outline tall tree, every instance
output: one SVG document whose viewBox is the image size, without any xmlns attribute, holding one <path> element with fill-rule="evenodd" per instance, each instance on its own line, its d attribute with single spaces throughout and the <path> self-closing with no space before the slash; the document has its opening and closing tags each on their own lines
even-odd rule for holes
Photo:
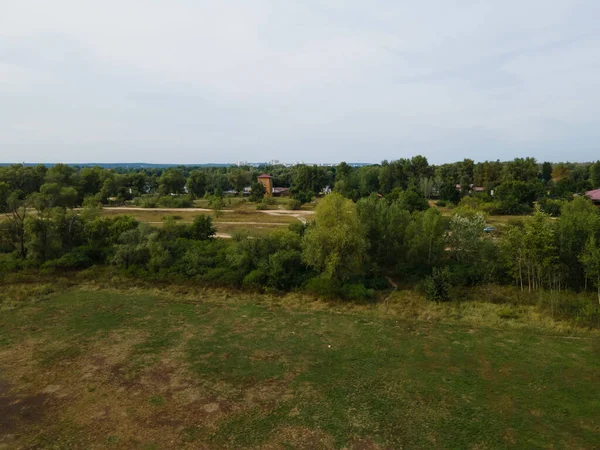
<svg viewBox="0 0 600 450">
<path fill-rule="evenodd" d="M 600 304 L 600 246 L 597 239 L 595 237 L 591 237 L 586 244 L 585 248 L 580 256 L 580 260 L 585 269 L 586 276 L 592 280 L 597 289 L 598 299 Z"/>
<path fill-rule="evenodd" d="M 207 190 L 208 180 L 205 171 L 195 169 L 191 171 L 186 183 L 187 191 L 192 195 L 196 197 L 203 197 Z"/>
<path fill-rule="evenodd" d="M 333 193 L 328 195 L 317 204 L 314 225 L 310 226 L 303 237 L 303 260 L 310 266 L 321 272 L 326 276 L 333 279 L 343 280 L 353 275 L 360 273 L 366 257 L 367 243 L 365 228 L 359 219 L 355 203 L 337 193 Z"/>
<path fill-rule="evenodd" d="M 170 168 L 161 175 L 158 181 L 159 185 L 159 191 L 162 195 L 175 194 L 183 194 L 186 182 L 186 178 L 182 170 L 177 168 Z"/>
<path fill-rule="evenodd" d="M 590 184 L 592 189 L 596 189 L 600 188 L 600 161 L 597 161 L 597 162 L 591 165 L 589 171 L 590 169 L 590 174 L 589 178 Z"/>
</svg>

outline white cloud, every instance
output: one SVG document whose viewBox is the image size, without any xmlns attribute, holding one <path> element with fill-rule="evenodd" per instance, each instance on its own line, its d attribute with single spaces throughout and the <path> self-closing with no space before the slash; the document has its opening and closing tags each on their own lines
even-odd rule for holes
<svg viewBox="0 0 600 450">
<path fill-rule="evenodd" d="M 600 36 L 596 21 L 600 14 L 600 4 L 592 0 L 453 2 L 438 0 L 412 2 L 339 0 L 298 2 L 267 0 L 229 2 L 142 0 L 92 2 L 88 0 L 17 1 L 3 3 L 0 19 L 0 148 L 14 148 L 1 158 L 53 161 L 142 160 L 172 162 L 196 162 L 276 159 L 325 161 L 390 159 L 422 152 L 435 161 L 466 157 L 501 159 L 532 153 L 540 159 L 549 158 L 572 137 L 571 159 L 592 159 L 598 137 Z"/>
</svg>

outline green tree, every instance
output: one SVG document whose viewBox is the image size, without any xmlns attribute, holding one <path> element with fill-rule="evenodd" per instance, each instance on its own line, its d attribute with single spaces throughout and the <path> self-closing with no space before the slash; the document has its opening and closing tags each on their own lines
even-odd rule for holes
<svg viewBox="0 0 600 450">
<path fill-rule="evenodd" d="M 533 215 L 526 217 L 523 222 L 523 226 L 509 226 L 503 235 L 501 243 L 502 255 L 509 271 L 522 288 L 526 279 L 529 292 L 546 287 L 551 288 L 558 287 L 561 275 L 557 264 L 558 258 L 558 253 L 555 243 L 555 226 L 548 214 L 543 213 L 540 209 L 536 209 Z"/>
<path fill-rule="evenodd" d="M 29 218 L 27 211 L 27 201 L 21 198 L 20 192 L 14 191 L 8 195 L 6 201 L 5 214 L 8 219 L 4 222 L 0 222 L 2 229 L 1 239 L 8 247 L 13 249 L 19 258 L 23 259 L 27 256 L 26 235 L 26 223 Z"/>
<path fill-rule="evenodd" d="M 486 223 L 483 214 L 479 213 L 475 213 L 472 217 L 465 217 L 455 214 L 450 221 L 449 231 L 446 237 L 446 244 L 450 249 L 454 258 L 459 262 L 463 263 L 468 262 L 471 264 L 477 264 L 482 246 L 482 237 Z"/>
<path fill-rule="evenodd" d="M 435 183 L 433 179 L 434 178 L 421 178 L 419 181 L 419 185 L 418 187 L 419 191 L 425 199 L 429 200 L 430 199 L 433 192 L 434 187 Z"/>
<path fill-rule="evenodd" d="M 8 200 L 10 193 L 10 188 L 9 184 L 4 182 L 0 182 L 0 213 L 4 213 L 7 212 L 8 208 Z"/>
<path fill-rule="evenodd" d="M 223 196 L 218 194 L 214 194 L 209 197 L 209 205 L 213 212 L 216 218 L 218 218 L 222 216 L 225 204 Z"/>
<path fill-rule="evenodd" d="M 431 208 L 423 212 L 415 212 L 413 215 L 413 220 L 407 228 L 408 258 L 408 264 L 414 269 L 418 271 L 428 271 L 440 260 L 444 250 L 444 224 L 442 216 L 439 210 L 435 208 Z"/>
<path fill-rule="evenodd" d="M 176 194 L 180 194 L 184 193 L 184 189 L 187 181 L 183 171 L 177 168 L 169 168 L 162 174 L 158 180 L 159 186 L 159 193 L 162 195 Z"/>
<path fill-rule="evenodd" d="M 265 196 L 266 190 L 265 186 L 261 183 L 257 181 L 252 184 L 251 189 L 250 200 L 253 202 L 258 202 L 262 201 Z"/>
<path fill-rule="evenodd" d="M 390 267 L 396 265 L 406 257 L 406 230 L 411 221 L 411 215 L 399 201 L 390 202 L 373 195 L 367 198 L 360 199 L 357 203 L 357 209 L 360 221 L 364 224 L 369 244 L 369 256 L 380 265 Z"/>
<path fill-rule="evenodd" d="M 295 172 L 290 192 L 293 198 L 298 200 L 303 203 L 309 203 L 315 196 L 319 194 L 326 185 L 329 180 L 324 168 L 315 165 L 311 166 L 305 165 L 300 165 L 295 167 Z"/>
<path fill-rule="evenodd" d="M 597 289 L 598 299 L 600 304 L 600 245 L 595 237 L 591 237 L 587 242 L 582 253 L 579 258 L 585 269 L 586 277 L 592 280 Z"/>
<path fill-rule="evenodd" d="M 231 169 L 227 175 L 227 178 L 229 182 L 237 192 L 243 191 L 243 189 L 251 184 L 251 174 L 249 171 L 238 168 L 233 168 L 235 169 Z"/>
<path fill-rule="evenodd" d="M 549 162 L 545 162 L 542 164 L 540 176 L 541 180 L 545 183 L 549 183 L 552 179 L 552 175 L 553 169 L 552 164 Z"/>
<path fill-rule="evenodd" d="M 560 216 L 556 222 L 556 240 L 558 248 L 560 262 L 562 263 L 563 270 L 569 281 L 572 287 L 580 287 L 584 280 L 584 269 L 579 259 L 579 256 L 583 250 L 587 242 L 593 237 L 600 237 L 600 213 L 590 200 L 582 196 L 578 196 L 573 199 L 573 201 L 564 203 L 562 207 Z"/>
<path fill-rule="evenodd" d="M 597 162 L 591 165 L 589 170 L 590 170 L 589 178 L 590 184 L 592 189 L 596 189 L 600 188 L 600 161 L 597 161 Z"/>
<path fill-rule="evenodd" d="M 208 183 L 208 179 L 204 170 L 196 169 L 191 171 L 186 183 L 187 191 L 192 195 L 196 197 L 203 197 L 207 190 Z"/>
<path fill-rule="evenodd" d="M 441 200 L 444 200 L 454 204 L 458 204 L 460 200 L 461 194 L 457 188 L 455 183 L 450 182 L 446 182 L 441 184 L 439 194 Z"/>
<path fill-rule="evenodd" d="M 212 218 L 207 215 L 200 215 L 195 218 L 193 222 L 190 226 L 190 238 L 197 240 L 208 240 L 214 237 L 216 233 L 216 230 L 213 225 Z"/>
<path fill-rule="evenodd" d="M 366 256 L 367 244 L 365 229 L 358 216 L 356 206 L 353 202 L 336 193 L 328 195 L 317 204 L 314 224 L 305 233 L 302 244 L 303 248 L 302 256 L 306 264 L 325 274 L 328 278 L 343 280 L 360 273 Z"/>
</svg>

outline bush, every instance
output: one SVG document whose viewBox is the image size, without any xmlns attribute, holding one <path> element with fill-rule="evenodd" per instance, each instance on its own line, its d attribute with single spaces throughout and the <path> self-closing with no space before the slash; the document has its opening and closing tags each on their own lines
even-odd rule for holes
<svg viewBox="0 0 600 450">
<path fill-rule="evenodd" d="M 182 216 L 178 215 L 166 215 L 168 216 L 163 216 L 161 220 L 164 221 L 171 220 L 175 221 L 182 220 L 183 218 Z"/>
<path fill-rule="evenodd" d="M 149 196 L 145 197 L 139 197 L 135 198 L 134 203 L 137 206 L 144 208 L 156 208 L 158 205 L 158 197 L 156 196 Z"/>
<path fill-rule="evenodd" d="M 364 300 L 372 299 L 374 296 L 374 289 L 369 289 L 362 284 L 358 283 L 353 284 L 344 284 L 341 289 L 341 294 L 345 299 L 357 301 Z"/>
<path fill-rule="evenodd" d="M 445 267 L 441 269 L 434 268 L 431 276 L 427 277 L 424 282 L 424 287 L 425 295 L 429 300 L 438 302 L 443 301 L 450 301 L 450 291 L 451 285 L 449 281 L 450 276 L 448 268 Z"/>
<path fill-rule="evenodd" d="M 519 318 L 519 317 L 518 313 L 514 310 L 510 308 L 506 307 L 502 308 L 498 311 L 498 316 L 503 319 L 515 319 Z"/>
<path fill-rule="evenodd" d="M 267 205 L 264 203 L 258 203 L 256 207 L 256 210 L 267 210 Z"/>
<path fill-rule="evenodd" d="M 305 291 L 318 297 L 329 299 L 334 299 L 340 297 L 340 285 L 338 281 L 327 277 L 322 276 L 318 276 L 311 279 L 306 283 L 305 287 Z"/>
<path fill-rule="evenodd" d="M 445 200 L 440 200 L 436 202 L 436 206 L 441 207 L 446 207 L 448 204 L 449 203 Z"/>
<path fill-rule="evenodd" d="M 57 259 L 46 262 L 43 266 L 44 269 L 51 269 L 74 270 L 85 269 L 91 267 L 93 263 L 92 259 L 86 254 L 85 249 L 76 249 L 68 253 Z"/>
<path fill-rule="evenodd" d="M 554 217 L 560 216 L 561 208 L 565 202 L 561 200 L 556 200 L 548 198 L 544 198 L 537 202 L 542 211 Z"/>
<path fill-rule="evenodd" d="M 302 206 L 302 203 L 299 201 L 295 199 L 290 199 L 288 203 L 288 208 L 291 210 L 300 210 Z"/>
<path fill-rule="evenodd" d="M 157 205 L 164 208 L 188 208 L 193 206 L 193 199 L 189 196 L 185 195 L 181 196 L 172 196 L 163 196 L 159 197 L 157 201 Z"/>
<path fill-rule="evenodd" d="M 200 215 L 195 218 L 189 229 L 190 237 L 195 240 L 207 240 L 212 238 L 216 234 L 216 230 L 212 222 L 212 217 L 205 215 Z"/>
</svg>

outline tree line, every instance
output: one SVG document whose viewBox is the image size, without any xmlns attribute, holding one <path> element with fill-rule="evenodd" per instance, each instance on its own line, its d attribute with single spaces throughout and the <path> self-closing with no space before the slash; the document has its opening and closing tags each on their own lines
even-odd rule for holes
<svg viewBox="0 0 600 450">
<path fill-rule="evenodd" d="M 334 190 L 318 201 L 313 222 L 297 224 L 258 239 L 238 236 L 231 240 L 214 239 L 215 229 L 210 216 L 198 216 L 192 224 L 182 224 L 168 216 L 161 227 L 154 227 L 127 216 L 102 217 L 100 208 L 105 196 L 112 196 L 116 184 L 150 197 L 153 189 L 172 198 L 175 190 L 197 181 L 198 170 L 208 178 L 216 173 L 233 178 L 246 168 L 172 169 L 148 173 L 144 170 L 115 171 L 96 168 L 11 166 L 0 170 L 0 208 L 5 217 L 0 222 L 0 275 L 21 270 L 79 270 L 108 264 L 141 277 L 191 279 L 203 283 L 275 291 L 304 290 L 323 296 L 352 299 L 371 299 L 378 290 L 388 288 L 390 279 L 419 286 L 432 300 L 450 300 L 453 287 L 485 284 L 514 285 L 524 292 L 597 292 L 600 303 L 600 210 L 582 195 L 572 195 L 595 187 L 597 164 L 557 165 L 547 168 L 528 158 L 505 163 L 457 164 L 433 167 L 422 157 L 354 169 L 343 163 L 334 168 L 303 166 L 277 169 L 289 172 L 292 194 L 307 202 L 330 184 Z M 499 201 L 520 205 L 523 217 L 510 220 L 503 229 L 486 234 L 486 217 Z M 433 196 L 441 197 L 447 184 L 453 184 L 456 206 L 448 218 L 427 200 Z M 600 306 L 587 306 L 585 314 L 600 321 Z M 528 193 L 526 204 L 504 192 L 522 191 Z M 480 177 L 486 181 L 483 193 L 473 190 Z M 545 186 L 532 196 L 528 189 L 538 185 Z M 369 189 L 361 187 L 366 178 L 374 183 Z M 563 182 L 572 186 L 559 196 Z M 449 178 L 439 181 L 440 172 Z"/>
<path fill-rule="evenodd" d="M 545 212 L 554 215 L 560 214 L 560 201 L 569 199 L 575 194 L 581 194 L 588 190 L 600 188 L 600 161 L 593 163 L 538 163 L 534 158 L 519 158 L 505 162 L 496 161 L 476 163 L 469 159 L 450 164 L 430 165 L 424 156 L 415 157 L 356 168 L 344 163 L 331 167 L 300 165 L 289 167 L 282 166 L 246 167 L 173 167 L 168 169 L 79 167 L 60 164 L 51 167 L 15 165 L 0 168 L 0 208 L 6 209 L 9 195 L 23 201 L 33 194 L 40 194 L 50 198 L 57 206 L 70 207 L 81 206 L 86 203 L 117 204 L 134 201 L 141 206 L 185 207 L 192 206 L 193 199 L 208 196 L 222 197 L 226 193 L 241 193 L 246 187 L 261 190 L 256 176 L 265 171 L 272 175 L 274 186 L 289 188 L 292 197 L 301 203 L 307 203 L 329 189 L 355 201 L 375 193 L 386 195 L 410 191 L 405 195 L 427 199 L 436 198 L 444 204 L 458 204 L 465 195 L 476 195 L 485 211 L 492 214 L 520 214 L 532 212 L 534 203 L 540 204 Z"/>
</svg>

